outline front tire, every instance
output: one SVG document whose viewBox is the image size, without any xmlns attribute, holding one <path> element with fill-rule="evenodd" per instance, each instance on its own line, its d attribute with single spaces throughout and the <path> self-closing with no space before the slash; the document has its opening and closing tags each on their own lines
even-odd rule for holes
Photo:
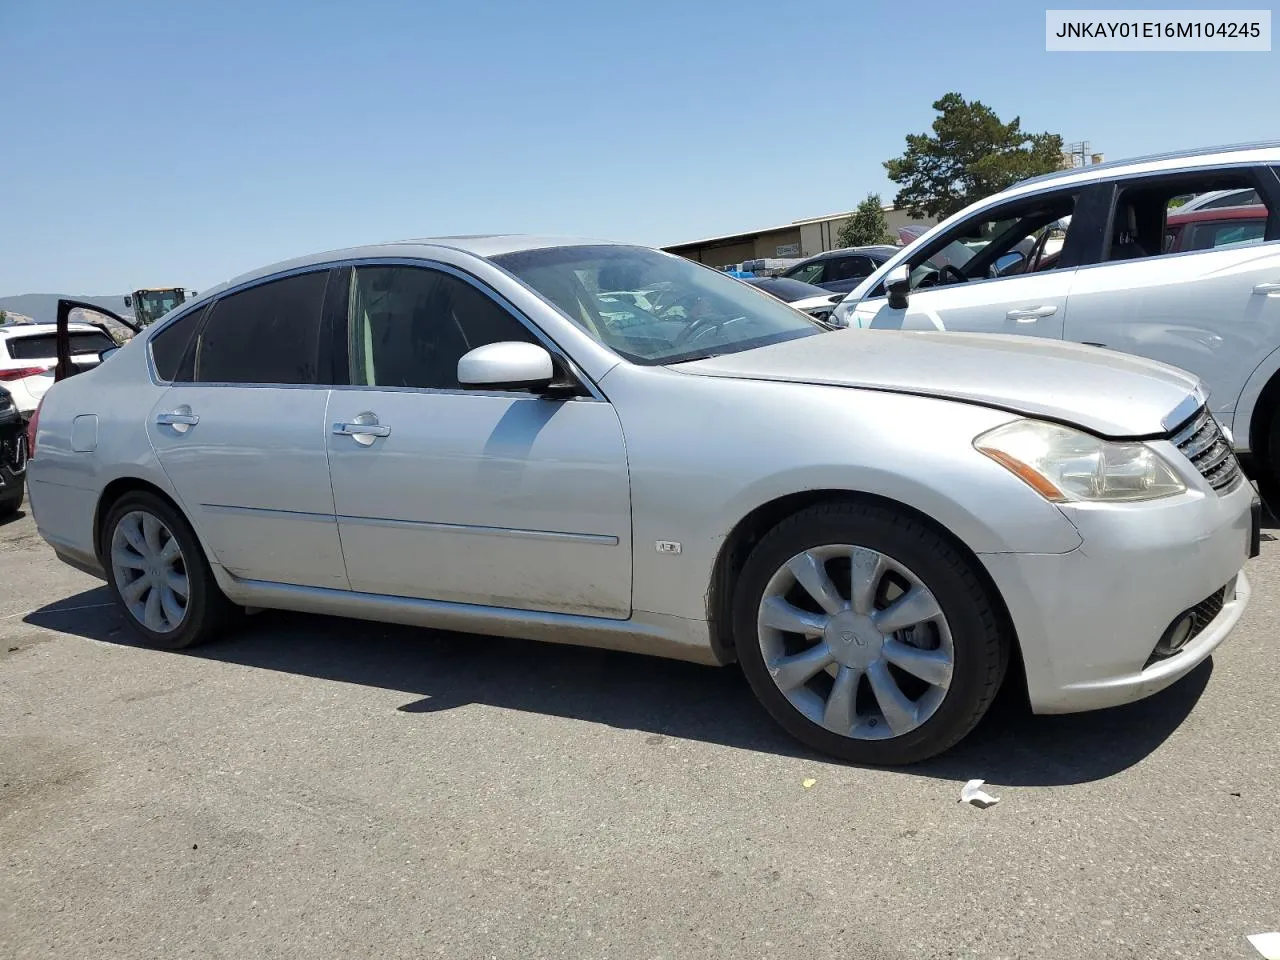
<svg viewBox="0 0 1280 960">
<path fill-rule="evenodd" d="M 892 508 L 851 502 L 831 502 L 806 509 L 781 522 L 758 543 L 745 564 L 734 595 L 734 634 L 738 657 L 750 685 L 767 711 L 791 734 L 810 747 L 849 762 L 882 765 L 912 764 L 947 750 L 971 731 L 988 709 L 1006 673 L 1010 644 L 988 588 L 953 544 L 918 519 Z"/>
<path fill-rule="evenodd" d="M 206 558 L 188 522 L 172 505 L 154 494 L 140 491 L 124 495 L 112 506 L 104 523 L 102 539 L 103 565 L 112 591 L 130 624 L 148 645 L 169 650 L 183 649 L 210 640 L 225 628 L 235 609 L 214 581 Z"/>
</svg>

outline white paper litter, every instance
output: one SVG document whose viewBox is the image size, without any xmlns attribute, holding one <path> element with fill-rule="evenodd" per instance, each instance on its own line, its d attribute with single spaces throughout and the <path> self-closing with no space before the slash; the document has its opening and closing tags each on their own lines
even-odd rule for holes
<svg viewBox="0 0 1280 960">
<path fill-rule="evenodd" d="M 1246 936 L 1248 940 L 1265 960 L 1280 960 L 1280 932 L 1268 932 Z"/>
<path fill-rule="evenodd" d="M 982 809 L 992 806 L 999 802 L 999 798 L 991 795 L 982 790 L 985 781 L 981 779 L 974 779 L 967 782 L 962 788 L 959 802 L 971 804 Z"/>
</svg>

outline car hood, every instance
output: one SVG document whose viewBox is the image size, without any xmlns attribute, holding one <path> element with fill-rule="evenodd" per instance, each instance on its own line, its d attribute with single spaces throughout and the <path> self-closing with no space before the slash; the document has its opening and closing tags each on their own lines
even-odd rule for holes
<svg viewBox="0 0 1280 960">
<path fill-rule="evenodd" d="M 927 331 L 853 330 L 825 333 L 747 351 L 673 365 L 670 369 L 697 375 L 842 386 L 950 399 L 1073 424 L 1105 437 L 1148 437 L 1166 434 L 1191 416 L 1207 397 L 1198 379 L 1189 373 L 1152 361 L 1099 348 L 1028 337 Z"/>
</svg>

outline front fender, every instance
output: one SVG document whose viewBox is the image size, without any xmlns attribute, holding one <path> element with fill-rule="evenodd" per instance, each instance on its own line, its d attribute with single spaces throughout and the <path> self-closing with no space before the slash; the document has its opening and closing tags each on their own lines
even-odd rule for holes
<svg viewBox="0 0 1280 960">
<path fill-rule="evenodd" d="M 633 606 L 637 610 L 705 620 L 712 574 L 720 549 L 739 522 L 757 508 L 783 497 L 815 490 L 864 493 L 905 504 L 937 521 L 974 553 L 1065 553 L 1079 546 L 1081 538 L 1066 516 L 1002 467 L 972 448 L 976 435 L 1015 418 L 1008 413 L 956 402 L 839 387 L 715 378 L 621 365 L 604 383 L 623 425 L 631 471 L 635 552 Z M 658 543 L 680 543 L 678 554 Z"/>
</svg>

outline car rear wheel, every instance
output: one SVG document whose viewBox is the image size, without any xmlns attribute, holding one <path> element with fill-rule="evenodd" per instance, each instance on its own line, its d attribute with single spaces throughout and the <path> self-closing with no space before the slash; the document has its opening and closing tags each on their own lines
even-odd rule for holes
<svg viewBox="0 0 1280 960">
<path fill-rule="evenodd" d="M 967 559 L 947 540 L 916 518 L 888 508 L 854 503 L 830 503 L 806 509 L 781 522 L 753 549 L 739 579 L 734 608 L 735 642 L 742 668 L 761 703 L 786 730 L 813 748 L 851 762 L 892 765 L 917 762 L 944 751 L 964 737 L 984 715 L 1003 680 L 1010 645 L 989 592 Z"/>
<path fill-rule="evenodd" d="M 214 581 L 206 559 L 188 523 L 172 505 L 148 492 L 128 493 L 113 505 L 104 524 L 103 550 L 110 586 L 131 625 L 149 645 L 167 649 L 182 649 L 213 638 L 226 626 L 235 610 Z"/>
</svg>

